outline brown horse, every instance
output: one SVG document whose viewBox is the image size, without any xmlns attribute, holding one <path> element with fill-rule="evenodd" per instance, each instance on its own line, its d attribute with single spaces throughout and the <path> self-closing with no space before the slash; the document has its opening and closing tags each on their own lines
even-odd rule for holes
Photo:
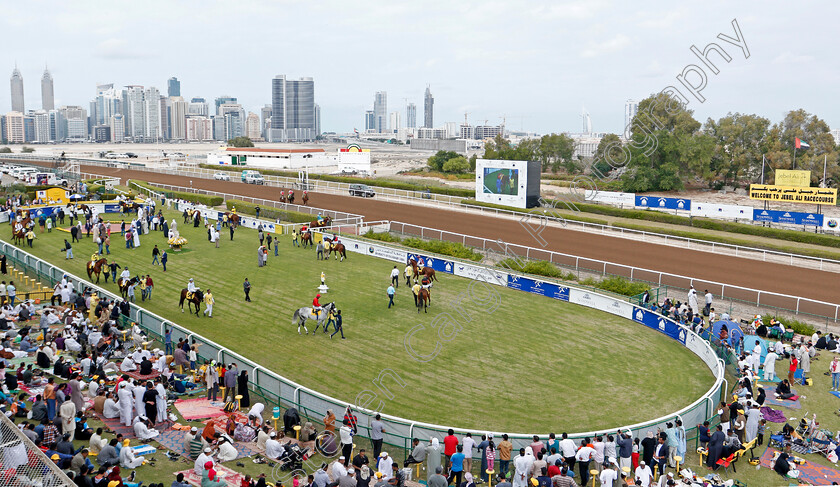
<svg viewBox="0 0 840 487">
<path fill-rule="evenodd" d="M 323 227 L 330 226 L 332 222 L 332 220 L 330 216 L 326 216 L 326 218 L 325 216 L 320 224 L 319 224 L 317 220 L 315 221 L 310 222 L 310 227 Z"/>
<path fill-rule="evenodd" d="M 126 214 L 133 211 L 136 212 L 140 207 L 140 205 L 135 202 L 131 202 L 122 201 L 120 202 L 121 210 L 122 214 Z M 86 205 L 81 205 L 84 206 Z"/>
<path fill-rule="evenodd" d="M 422 306 L 424 312 L 427 312 L 426 309 L 431 304 L 430 294 L 429 290 L 425 288 L 421 288 L 418 293 L 416 297 L 416 302 L 418 314 Z"/>
<path fill-rule="evenodd" d="M 301 244 L 303 248 L 312 247 L 313 245 L 312 235 L 311 232 L 307 231 L 308 232 L 302 232 L 300 236 L 301 242 Z"/>
<path fill-rule="evenodd" d="M 98 284 L 100 279 L 100 275 L 104 266 L 107 265 L 107 259 L 102 258 L 94 262 L 88 261 L 86 268 L 89 279 L 92 278 L 92 274 L 96 274 L 96 283 Z"/>
<path fill-rule="evenodd" d="M 12 235 L 13 243 L 16 245 L 23 244 L 27 230 L 23 222 L 15 223 L 12 229 Z"/>
<path fill-rule="evenodd" d="M 291 189 L 288 194 L 287 201 L 290 204 L 294 204 L 295 196 L 294 197 L 294 193 Z"/>
<path fill-rule="evenodd" d="M 338 242 L 338 243 L 331 244 L 328 253 L 327 258 L 334 253 L 336 254 L 335 257 L 337 260 L 340 254 L 341 257 L 340 262 L 346 258 L 346 251 L 345 247 L 342 243 Z"/>
<path fill-rule="evenodd" d="M 408 261 L 413 270 L 413 275 L 416 277 L 428 276 L 430 280 L 437 281 L 436 275 L 434 269 L 430 267 L 424 267 L 420 269 L 416 260 L 412 258 Z"/>
<path fill-rule="evenodd" d="M 286 191 L 281 191 L 280 198 L 279 196 L 279 201 L 283 203 L 286 203 L 287 199 L 285 192 Z"/>
<path fill-rule="evenodd" d="M 128 291 L 129 287 L 139 282 L 139 277 L 135 276 L 135 277 L 129 279 L 121 278 L 117 280 L 118 287 L 123 298 L 123 299 L 127 299 Z"/>
<path fill-rule="evenodd" d="M 307 205 L 309 200 L 308 192 L 304 192 L 303 195 L 302 199 L 303 205 Z"/>
<path fill-rule="evenodd" d="M 188 297 L 189 291 L 184 287 L 181 292 L 180 297 L 179 305 L 183 314 L 183 306 L 185 301 L 187 300 L 188 308 L 192 314 L 192 305 L 196 306 L 195 307 L 195 312 L 196 316 L 199 316 L 200 306 L 204 298 L 202 290 L 198 290 Z"/>
</svg>

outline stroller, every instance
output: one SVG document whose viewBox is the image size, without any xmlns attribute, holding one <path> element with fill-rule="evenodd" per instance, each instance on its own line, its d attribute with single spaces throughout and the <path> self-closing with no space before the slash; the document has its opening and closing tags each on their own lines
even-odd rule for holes
<svg viewBox="0 0 840 487">
<path fill-rule="evenodd" d="M 301 448 L 299 445 L 288 442 L 282 445 L 284 450 L 279 457 L 278 460 L 281 470 L 286 470 L 290 471 L 295 470 L 301 470 L 304 462 L 309 458 L 310 448 Z"/>
</svg>

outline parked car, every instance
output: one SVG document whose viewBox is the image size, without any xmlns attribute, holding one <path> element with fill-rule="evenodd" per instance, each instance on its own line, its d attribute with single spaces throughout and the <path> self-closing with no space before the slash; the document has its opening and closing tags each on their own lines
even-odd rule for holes
<svg viewBox="0 0 840 487">
<path fill-rule="evenodd" d="M 129 158 L 138 158 L 138 155 L 132 152 L 128 152 L 124 154 Z"/>
<path fill-rule="evenodd" d="M 230 175 L 226 172 L 218 172 L 214 173 L 213 177 L 215 180 L 226 181 L 230 181 Z"/>
<path fill-rule="evenodd" d="M 247 184 L 253 184 L 264 185 L 265 181 L 262 175 L 258 171 L 250 170 L 244 170 L 241 174 L 241 181 Z"/>
<path fill-rule="evenodd" d="M 374 197 L 375 193 L 373 189 L 366 185 L 362 184 L 351 184 L 349 188 L 349 192 L 351 196 Z"/>
</svg>

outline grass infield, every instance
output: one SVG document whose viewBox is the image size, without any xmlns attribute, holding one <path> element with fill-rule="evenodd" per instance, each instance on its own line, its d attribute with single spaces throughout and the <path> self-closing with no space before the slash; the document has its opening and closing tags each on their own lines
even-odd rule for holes
<svg viewBox="0 0 840 487">
<path fill-rule="evenodd" d="M 189 240 L 184 252 L 170 252 L 167 272 L 152 264 L 152 247 L 168 248 L 160 231 L 141 236 L 141 247 L 128 251 L 118 231 L 112 235 L 111 258 L 133 274 L 150 274 L 156 284 L 151 301 L 137 304 L 202 335 L 286 377 L 322 393 L 351 402 L 364 390 L 377 392 L 383 412 L 425 422 L 471 428 L 527 433 L 537 431 L 583 431 L 624 425 L 652 419 L 683 408 L 707 391 L 714 377 L 700 359 L 674 341 L 637 323 L 581 306 L 493 286 L 469 286 L 469 280 L 439 273 L 428 314 L 417 313 L 410 291 L 402 281 L 397 291 L 396 307 L 387 310 L 386 290 L 394 263 L 353 253 L 346 261 L 317 262 L 314 251 L 292 247 L 290 236 L 281 236 L 279 257 L 271 250 L 267 267 L 257 268 L 257 232 L 240 227 L 232 243 L 225 228 L 219 250 L 208 241 L 206 229 L 183 224 L 179 213 L 167 212 L 168 219 L 177 218 L 181 235 Z M 343 314 L 346 340 L 321 334 L 301 336 L 290 320 L 295 309 L 312 304 L 322 270 L 330 290 L 320 302 L 336 301 Z M 74 245 L 75 260 L 66 261 L 60 248 L 67 233 L 39 233 L 33 249 L 24 249 L 79 276 L 86 276 L 85 265 L 96 247 L 88 237 Z M 178 295 L 191 276 L 203 290 L 212 289 L 216 302 L 212 319 L 179 312 Z M 391 400 L 373 383 L 386 368 L 395 372 L 405 385 L 385 373 L 382 385 L 394 395 Z M 423 327 L 410 341 L 414 356 L 426 357 L 419 362 L 406 350 L 406 335 L 419 324 Z M 252 283 L 251 302 L 246 304 L 241 284 L 247 276 Z M 104 286 L 117 293 L 115 283 Z M 8 228 L 2 238 L 10 240 Z"/>
</svg>

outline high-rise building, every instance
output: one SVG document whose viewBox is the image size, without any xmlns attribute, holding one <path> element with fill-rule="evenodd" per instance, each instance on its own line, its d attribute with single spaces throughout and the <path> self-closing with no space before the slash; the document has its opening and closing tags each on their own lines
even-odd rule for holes
<svg viewBox="0 0 840 487">
<path fill-rule="evenodd" d="M 261 137 L 266 140 L 268 139 L 267 126 L 267 121 L 270 120 L 272 112 L 272 105 L 267 104 L 262 107 L 260 111 L 261 127 Z"/>
<path fill-rule="evenodd" d="M 101 84 L 97 86 L 95 102 L 95 110 L 90 111 L 92 116 L 94 125 L 100 126 L 103 125 L 110 125 L 110 120 L 113 115 L 119 113 L 123 113 L 122 94 L 114 89 L 114 84 Z"/>
<path fill-rule="evenodd" d="M 169 97 L 177 97 L 181 96 L 180 91 L 180 81 L 176 77 L 172 77 L 167 80 L 167 93 Z"/>
<path fill-rule="evenodd" d="M 24 115 L 24 136 L 25 142 L 34 142 L 36 137 L 34 116 L 30 115 Z"/>
<path fill-rule="evenodd" d="M 41 80 L 42 109 L 46 111 L 52 110 L 55 108 L 54 103 L 54 88 L 53 79 L 48 69 L 46 67 Z"/>
<path fill-rule="evenodd" d="M 258 115 L 252 112 L 249 112 L 246 118 L 245 125 L 246 136 L 252 140 L 256 140 L 261 138 L 260 119 Z"/>
<path fill-rule="evenodd" d="M 376 92 L 374 104 L 374 131 L 378 133 L 382 133 L 387 131 L 388 127 L 387 96 L 387 92 L 381 91 L 383 92 Z"/>
<path fill-rule="evenodd" d="M 10 143 L 26 143 L 24 123 L 24 113 L 17 111 L 13 111 L 6 114 L 4 118 L 6 127 L 5 140 Z"/>
<path fill-rule="evenodd" d="M 215 98 L 215 114 L 217 115 L 221 114 L 219 110 L 222 104 L 236 104 L 238 100 L 234 97 L 231 97 L 227 95 L 222 95 L 222 96 Z"/>
<path fill-rule="evenodd" d="M 170 98 L 161 95 L 160 98 L 161 127 L 161 137 L 167 140 L 171 138 L 171 115 Z"/>
<path fill-rule="evenodd" d="M 315 140 L 315 121 L 314 80 L 310 77 L 305 77 L 298 80 L 288 80 L 285 75 L 277 75 L 272 80 L 272 105 L 270 141 L 304 141 Z"/>
<path fill-rule="evenodd" d="M 213 119 L 213 139 L 219 141 L 224 141 L 228 140 L 226 130 L 225 117 L 220 115 L 216 115 Z"/>
<path fill-rule="evenodd" d="M 630 99 L 625 102 L 624 119 L 624 137 L 629 139 L 631 132 L 631 124 L 634 118 L 638 112 L 639 103 L 634 100 Z"/>
<path fill-rule="evenodd" d="M 400 113 L 399 111 L 395 111 L 390 113 L 389 126 L 389 132 L 396 132 L 400 130 L 401 126 Z"/>
<path fill-rule="evenodd" d="M 50 124 L 50 115 L 45 110 L 38 110 L 31 114 L 34 120 L 34 127 L 35 129 L 33 142 L 38 143 L 48 143 L 51 141 Z"/>
<path fill-rule="evenodd" d="M 238 137 L 245 136 L 245 120 L 246 116 L 241 104 L 224 104 L 219 107 L 220 115 L 216 116 L 223 121 L 224 133 L 225 138 L 220 140 L 228 140 Z"/>
<path fill-rule="evenodd" d="M 124 135 L 126 132 L 124 116 L 118 113 L 111 116 L 110 121 L 110 130 L 111 142 L 122 142 L 124 139 Z"/>
<path fill-rule="evenodd" d="M 50 136 L 49 140 L 52 142 L 64 142 L 67 137 L 67 120 L 64 116 L 61 110 L 50 110 L 48 113 L 49 118 Z"/>
<path fill-rule="evenodd" d="M 96 142 L 111 142 L 111 129 L 110 125 L 98 125 L 94 127 L 93 134 L 93 140 Z"/>
<path fill-rule="evenodd" d="M 321 109 L 319 104 L 314 104 L 315 116 L 315 136 L 317 137 L 321 135 Z"/>
<path fill-rule="evenodd" d="M 125 106 L 123 123 L 125 128 L 125 134 L 132 142 L 143 142 L 146 128 L 146 106 L 144 90 L 142 86 L 132 85 L 126 87 L 124 94 Z M 115 130 L 112 125 L 112 137 L 114 137 Z"/>
<path fill-rule="evenodd" d="M 365 113 L 365 132 L 371 132 L 375 131 L 375 118 L 373 110 L 367 110 Z"/>
<path fill-rule="evenodd" d="M 424 128 L 434 128 L 434 118 L 433 114 L 434 108 L 434 99 L 430 91 L 430 87 L 427 86 L 424 97 Z"/>
<path fill-rule="evenodd" d="M 147 142 L 159 142 L 162 138 L 161 110 L 160 101 L 160 94 L 158 89 L 154 87 L 149 87 L 145 92 L 145 99 L 147 103 L 146 112 L 146 129 L 144 139 Z"/>
<path fill-rule="evenodd" d="M 188 108 L 188 104 L 181 96 L 174 96 L 169 98 L 169 106 L 171 117 L 171 127 L 170 125 L 171 134 L 170 138 L 173 140 L 187 140 L 186 123 Z"/>
<path fill-rule="evenodd" d="M 22 76 L 16 65 L 10 80 L 11 86 L 11 104 L 13 112 L 19 112 L 23 114 L 25 110 L 24 105 L 24 89 Z"/>
<path fill-rule="evenodd" d="M 66 139 L 67 141 L 80 142 L 87 139 L 87 121 L 82 119 L 66 119 L 67 126 Z"/>
<path fill-rule="evenodd" d="M 413 103 L 409 103 L 406 107 L 406 128 L 417 128 L 416 121 L 416 105 Z"/>
<path fill-rule="evenodd" d="M 191 99 L 188 108 L 188 114 L 193 115 L 198 115 L 206 117 L 210 115 L 208 105 L 205 99 L 196 97 Z"/>
<path fill-rule="evenodd" d="M 195 115 L 188 115 L 186 119 L 186 132 L 188 141 L 209 141 L 213 140 L 213 120 L 207 116 Z"/>
</svg>

